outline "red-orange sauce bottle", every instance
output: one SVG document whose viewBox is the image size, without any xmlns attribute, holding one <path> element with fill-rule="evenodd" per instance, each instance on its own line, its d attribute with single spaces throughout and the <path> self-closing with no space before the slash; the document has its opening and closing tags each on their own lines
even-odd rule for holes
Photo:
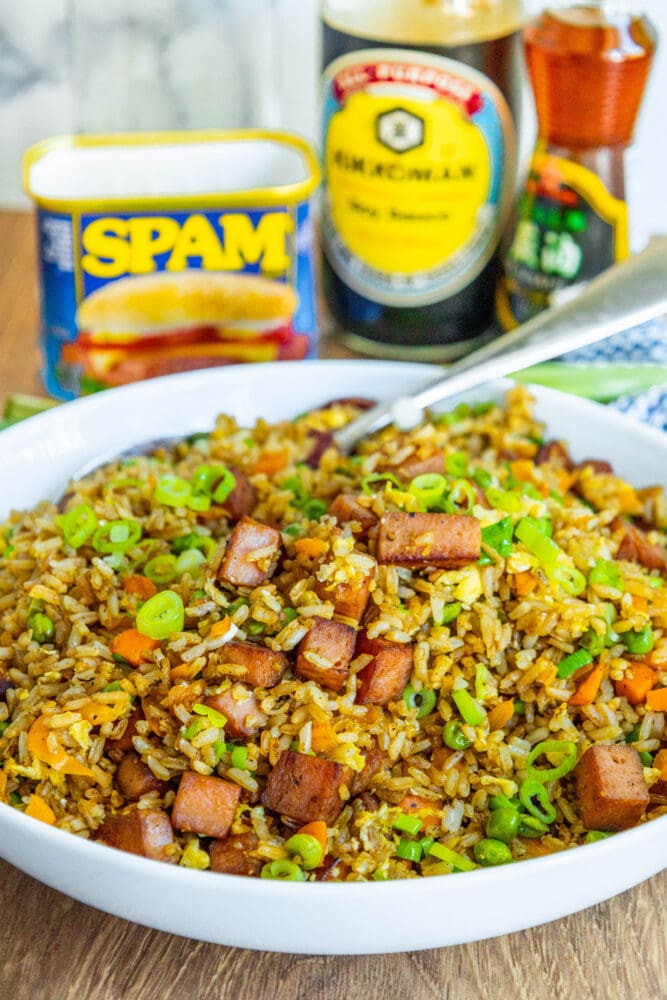
<svg viewBox="0 0 667 1000">
<path fill-rule="evenodd" d="M 499 318 L 506 328 L 530 318 L 629 253 L 624 154 L 630 144 L 656 44 L 655 30 L 644 16 L 614 10 L 603 3 L 581 3 L 562 10 L 547 9 L 524 33 L 526 60 L 536 102 L 539 136 L 529 173 L 497 298 Z"/>
</svg>

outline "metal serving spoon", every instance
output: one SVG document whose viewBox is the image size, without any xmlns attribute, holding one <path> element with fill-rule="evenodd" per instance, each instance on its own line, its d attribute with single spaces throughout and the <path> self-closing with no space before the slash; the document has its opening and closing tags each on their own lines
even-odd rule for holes
<svg viewBox="0 0 667 1000">
<path fill-rule="evenodd" d="M 360 440 L 394 421 L 406 429 L 419 424 L 425 409 L 463 391 L 573 350 L 587 346 L 667 313 L 667 237 L 653 241 L 649 248 L 629 260 L 613 266 L 591 282 L 575 299 L 546 311 L 508 333 L 501 336 L 449 366 L 442 376 L 406 396 L 374 406 L 332 435 L 333 443 L 344 453 L 350 452 Z"/>
</svg>

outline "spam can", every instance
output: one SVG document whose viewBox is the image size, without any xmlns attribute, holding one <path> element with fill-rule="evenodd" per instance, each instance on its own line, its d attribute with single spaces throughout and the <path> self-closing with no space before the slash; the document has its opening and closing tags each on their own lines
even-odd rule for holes
<svg viewBox="0 0 667 1000">
<path fill-rule="evenodd" d="M 257 130 L 60 137 L 41 142 L 27 151 L 24 160 L 24 187 L 36 203 L 42 299 L 43 380 L 48 391 L 57 398 L 70 399 L 99 389 L 175 372 L 236 363 L 307 359 L 317 354 L 317 338 L 311 198 L 319 182 L 319 168 L 313 150 L 305 141 L 289 134 Z"/>
</svg>

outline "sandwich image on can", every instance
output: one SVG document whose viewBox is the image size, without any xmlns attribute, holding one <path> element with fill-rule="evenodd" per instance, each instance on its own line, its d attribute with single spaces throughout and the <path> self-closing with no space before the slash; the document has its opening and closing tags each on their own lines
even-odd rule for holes
<svg viewBox="0 0 667 1000">
<path fill-rule="evenodd" d="M 308 337 L 294 333 L 293 318 L 298 305 L 298 297 L 292 285 L 253 274 L 215 273 L 187 269 L 176 273 L 162 272 L 116 280 L 100 287 L 81 302 L 76 313 L 77 338 L 63 347 L 63 362 L 79 367 L 85 379 L 101 386 L 114 386 L 175 372 L 242 362 L 259 362 L 303 359 L 308 351 Z"/>
</svg>

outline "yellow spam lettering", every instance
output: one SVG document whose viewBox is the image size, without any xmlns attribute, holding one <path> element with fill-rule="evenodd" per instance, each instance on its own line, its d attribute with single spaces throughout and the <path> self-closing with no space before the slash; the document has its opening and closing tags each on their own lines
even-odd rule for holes
<svg viewBox="0 0 667 1000">
<path fill-rule="evenodd" d="M 248 265 L 259 264 L 262 272 L 276 276 L 284 273 L 290 265 L 287 243 L 288 234 L 293 230 L 293 221 L 286 212 L 265 213 L 256 225 L 246 213 L 227 213 L 219 217 L 220 234 L 206 215 L 194 213 L 187 217 L 182 224 L 170 216 L 142 216 L 126 219 L 103 217 L 90 222 L 82 232 L 82 247 L 84 251 L 81 262 L 84 271 L 95 277 L 113 278 L 128 274 L 146 274 L 157 270 L 156 258 L 167 253 L 166 270 L 177 272 L 197 264 L 204 270 L 241 271 Z"/>
</svg>

